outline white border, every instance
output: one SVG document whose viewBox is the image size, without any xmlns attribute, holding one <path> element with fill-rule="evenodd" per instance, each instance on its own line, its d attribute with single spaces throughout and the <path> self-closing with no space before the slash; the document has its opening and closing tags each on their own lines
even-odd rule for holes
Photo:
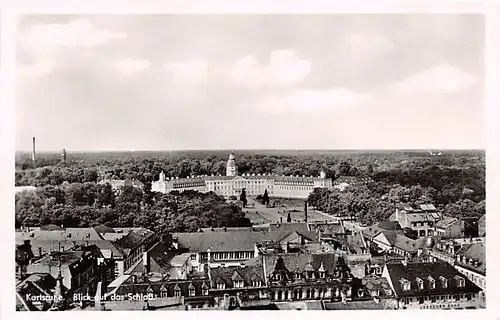
<svg viewBox="0 0 500 320">
<path fill-rule="evenodd" d="M 419 319 L 434 316 L 460 318 L 475 317 L 500 318 L 499 301 L 498 274 L 500 233 L 494 228 L 499 225 L 500 203 L 500 154 L 499 150 L 500 100 L 500 67 L 498 61 L 500 54 L 498 43 L 500 26 L 499 4 L 494 2 L 421 0 L 417 1 L 381 1 L 369 0 L 333 1 L 254 0 L 250 1 L 222 0 L 215 1 L 201 0 L 197 1 L 125 0 L 54 0 L 36 1 L 16 0 L 1 8 L 1 61 L 0 70 L 1 74 L 0 143 L 0 214 L 2 225 L 6 230 L 2 233 L 2 252 L 6 251 L 1 268 L 6 279 L 0 284 L 1 292 L 0 305 L 5 319 L 31 317 L 67 318 L 69 313 L 16 313 L 14 307 L 14 280 L 11 276 L 14 270 L 13 193 L 14 125 L 14 103 L 13 99 L 14 81 L 14 35 L 15 15 L 28 13 L 109 14 L 208 13 L 409 13 L 485 13 L 487 26 L 485 67 L 486 75 L 486 110 L 488 139 L 487 148 L 487 201 L 488 223 L 487 251 L 488 275 L 487 310 L 447 311 L 373 311 L 338 311 L 326 313 L 320 311 L 305 312 L 241 312 L 236 315 L 242 318 L 269 316 L 286 317 L 291 320 L 305 317 L 347 317 L 351 318 L 378 317 L 398 319 L 402 317 Z M 178 318 L 209 317 L 225 318 L 234 317 L 234 313 L 209 311 L 200 313 L 168 311 L 168 313 L 130 312 L 115 311 L 106 313 L 75 312 L 72 317 L 86 317 L 127 318 L 174 317 Z"/>
</svg>

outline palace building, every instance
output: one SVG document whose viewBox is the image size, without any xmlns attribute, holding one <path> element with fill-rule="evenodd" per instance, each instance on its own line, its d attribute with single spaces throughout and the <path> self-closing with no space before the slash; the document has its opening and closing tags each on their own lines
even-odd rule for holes
<svg viewBox="0 0 500 320">
<path fill-rule="evenodd" d="M 151 190 L 155 192 L 168 193 L 176 190 L 181 192 L 187 190 L 195 190 L 201 192 L 207 192 L 212 191 L 220 195 L 227 197 L 233 196 L 238 197 L 244 188 L 247 195 L 251 196 L 262 195 L 266 189 L 269 195 L 273 197 L 306 199 L 315 188 L 332 188 L 333 184 L 331 178 L 326 178 L 326 174 L 322 170 L 319 177 L 293 176 L 282 176 L 267 174 L 248 174 L 238 175 L 234 154 L 231 153 L 227 162 L 226 171 L 226 176 L 202 176 L 182 178 L 174 177 L 167 178 L 162 170 L 159 176 L 159 180 L 152 183 Z"/>
</svg>

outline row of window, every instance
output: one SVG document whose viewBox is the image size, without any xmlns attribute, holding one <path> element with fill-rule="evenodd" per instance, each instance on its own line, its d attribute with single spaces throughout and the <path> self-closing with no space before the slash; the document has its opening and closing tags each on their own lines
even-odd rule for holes
<svg viewBox="0 0 500 320">
<path fill-rule="evenodd" d="M 305 271 L 305 275 L 304 279 L 317 279 L 316 273 L 315 272 L 307 271 L 306 273 Z M 282 279 L 282 277 L 280 273 L 276 273 L 273 279 L 277 281 L 283 280 Z M 295 279 L 299 280 L 303 279 L 303 277 L 302 273 L 296 273 L 295 275 Z M 326 276 L 326 272 L 322 271 L 320 271 L 319 274 L 319 278 L 320 278 L 324 279 Z"/>
<path fill-rule="evenodd" d="M 469 279 L 474 283 L 483 288 L 486 286 L 486 282 L 484 278 L 480 276 L 476 276 L 474 273 L 466 271 L 462 271 L 467 277 Z"/>
<path fill-rule="evenodd" d="M 174 297 L 181 297 L 182 295 L 180 288 L 176 288 L 175 290 L 174 288 Z M 192 288 L 188 290 L 188 293 L 189 297 L 193 297 L 196 296 L 196 290 L 193 288 Z M 163 298 L 169 298 L 167 290 L 162 290 L 160 293 L 160 297 Z M 202 289 L 202 295 L 204 296 L 208 296 L 209 291 L 207 290 L 209 289 Z M 155 297 L 157 296 L 155 295 L 154 295 Z"/>
<path fill-rule="evenodd" d="M 245 287 L 245 283 L 243 280 L 239 280 L 237 281 L 233 281 L 233 287 L 236 288 L 243 288 Z M 216 285 L 217 289 L 222 290 L 226 289 L 226 284 L 224 283 L 217 283 Z M 254 280 L 256 281 L 252 281 L 252 287 L 260 287 L 262 286 L 262 282 L 260 281 Z"/>
<path fill-rule="evenodd" d="M 441 302 L 455 301 L 456 302 L 464 300 L 469 301 L 471 301 L 474 297 L 475 299 L 475 294 L 470 293 L 468 294 L 446 295 L 436 296 L 429 296 L 413 298 L 403 298 L 402 301 L 405 304 L 411 304 L 414 302 L 418 302 L 418 304 L 423 304 L 426 302 L 434 303 Z"/>
<path fill-rule="evenodd" d="M 253 258 L 254 252 L 214 252 L 216 253 L 211 253 L 211 255 L 212 259 L 216 261 L 219 260 L 234 260 L 249 259 Z"/>
<path fill-rule="evenodd" d="M 401 280 L 403 290 L 408 291 L 411 289 L 411 282 L 405 279 Z M 436 282 L 433 278 L 429 276 L 428 278 L 429 286 L 430 289 L 435 289 L 436 287 Z M 424 288 L 424 282 L 421 278 L 417 278 L 416 280 L 418 288 L 418 289 L 423 290 Z M 448 287 L 448 283 L 446 278 L 442 277 L 440 277 L 441 286 L 442 288 L 446 288 Z M 457 279 L 457 287 L 464 287 L 465 285 L 465 280 L 461 277 Z"/>
</svg>

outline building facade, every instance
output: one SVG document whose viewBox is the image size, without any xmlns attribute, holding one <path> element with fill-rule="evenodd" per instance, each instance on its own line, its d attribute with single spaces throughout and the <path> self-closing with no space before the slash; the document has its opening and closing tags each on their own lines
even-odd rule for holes
<svg viewBox="0 0 500 320">
<path fill-rule="evenodd" d="M 352 276 L 346 263 L 339 255 L 332 253 L 321 254 L 299 253 L 289 253 L 287 254 L 265 254 L 261 256 L 266 282 L 271 300 L 277 302 L 284 301 L 313 300 L 346 301 L 350 300 L 356 295 L 357 289 L 352 287 Z"/>
<path fill-rule="evenodd" d="M 479 308 L 481 304 L 479 293 L 481 289 L 456 270 L 453 266 L 445 262 L 423 263 L 404 263 L 386 264 L 382 276 L 386 278 L 395 294 L 398 301 L 400 309 L 452 309 Z"/>
<path fill-rule="evenodd" d="M 173 177 L 167 178 L 164 172 L 160 173 L 159 180 L 152 183 L 151 190 L 155 192 L 168 193 L 175 190 L 181 191 L 190 190 L 195 190 L 201 192 L 214 192 L 225 197 L 238 197 L 244 189 L 247 195 L 251 196 L 262 195 L 267 190 L 270 197 L 306 199 L 315 188 L 332 188 L 332 179 L 326 178 L 326 174 L 322 171 L 319 177 L 282 176 L 267 174 L 250 174 L 238 175 L 234 154 L 230 154 L 226 167 L 226 176 L 202 176 L 183 178 Z"/>
<path fill-rule="evenodd" d="M 396 208 L 396 212 L 389 218 L 390 221 L 394 221 L 399 223 L 402 228 L 408 228 L 414 231 L 418 237 L 426 236 L 430 236 L 434 235 L 436 229 L 435 226 L 436 222 L 441 220 L 442 218 L 441 214 L 439 213 L 433 205 L 428 204 L 426 205 L 421 205 L 419 209 L 415 209 L 409 207 L 402 210 Z"/>
<path fill-rule="evenodd" d="M 453 239 L 454 238 L 460 238 L 464 236 L 464 221 L 460 220 L 456 218 L 448 217 L 444 217 L 443 219 L 435 223 L 435 229 L 434 234 L 443 238 Z"/>
</svg>

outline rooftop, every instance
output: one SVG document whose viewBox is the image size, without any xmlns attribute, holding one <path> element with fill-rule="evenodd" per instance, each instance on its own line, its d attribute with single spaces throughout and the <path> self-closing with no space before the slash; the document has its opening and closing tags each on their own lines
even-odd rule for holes
<svg viewBox="0 0 500 320">
<path fill-rule="evenodd" d="M 142 244 L 145 240 L 154 235 L 154 232 L 145 228 L 139 228 L 141 229 L 129 231 L 129 233 L 123 237 L 116 240 L 115 239 L 115 243 L 119 245 L 121 247 L 128 249 L 132 249 L 137 247 Z"/>
<path fill-rule="evenodd" d="M 456 263 L 467 268 L 477 271 L 483 274 L 487 273 L 486 272 L 486 260 L 485 243 L 476 243 L 472 244 L 464 244 L 456 253 L 457 260 Z M 470 258 L 473 262 L 477 262 L 477 265 L 472 264 L 468 263 Z M 466 259 L 465 263 L 463 260 L 464 256 Z"/>
<path fill-rule="evenodd" d="M 431 263 L 425 262 L 409 263 L 405 266 L 403 263 L 385 264 L 395 292 L 399 297 L 404 296 L 424 295 L 445 294 L 476 293 L 480 291 L 480 288 L 458 272 L 454 267 L 445 262 L 435 262 Z M 410 282 L 410 290 L 403 290 L 403 282 Z M 464 287 L 458 287 L 458 278 L 464 281 Z M 419 289 L 419 280 L 422 284 L 424 289 Z M 430 286 L 433 280 L 436 287 Z M 446 284 L 442 283 L 444 279 Z"/>
<path fill-rule="evenodd" d="M 265 282 L 265 278 L 263 272 L 262 266 L 246 266 L 242 267 L 234 266 L 222 268 L 210 268 L 209 273 L 213 289 L 216 288 L 218 283 L 224 283 L 226 286 L 226 288 L 234 288 L 233 282 L 239 280 L 245 281 L 244 282 L 245 287 L 253 287 L 254 281 L 260 282 L 262 286 Z"/>
</svg>

